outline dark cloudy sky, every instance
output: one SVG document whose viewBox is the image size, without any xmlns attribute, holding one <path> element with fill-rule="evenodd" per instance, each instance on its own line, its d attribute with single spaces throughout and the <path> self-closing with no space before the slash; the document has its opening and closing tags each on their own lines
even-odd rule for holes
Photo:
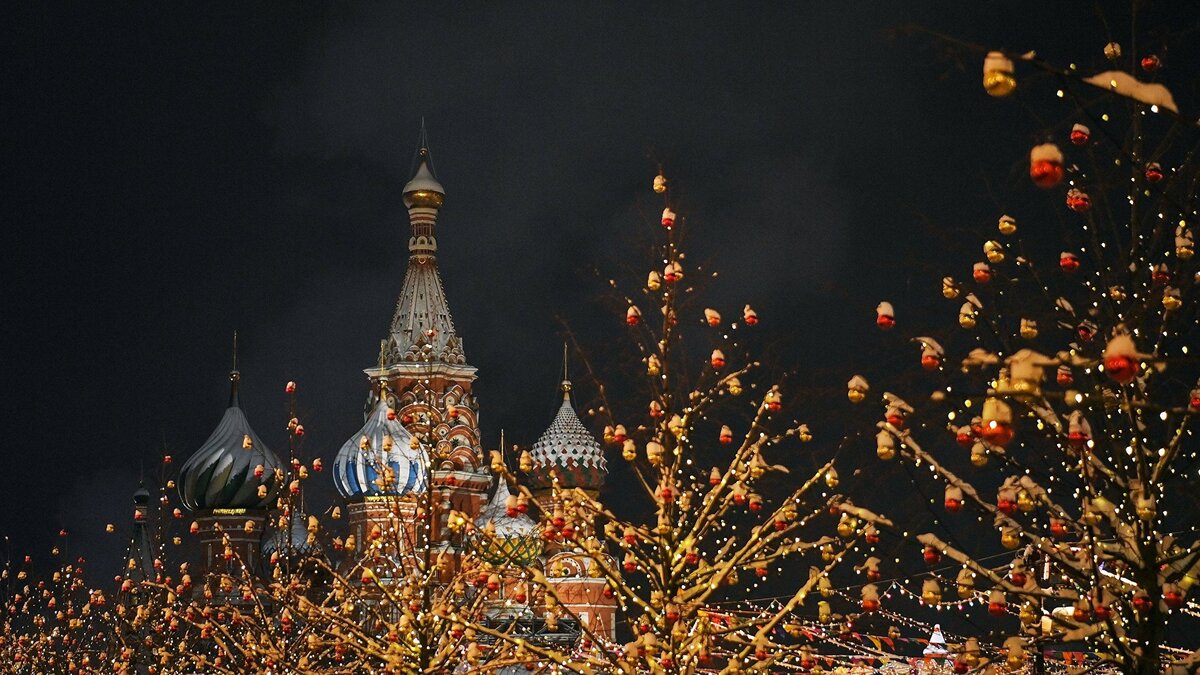
<svg viewBox="0 0 1200 675">
<path fill-rule="evenodd" d="M 10 3 L 0 24 L 3 69 L 3 196 L 0 382 L 3 462 L 0 466 L 0 529 L 21 550 L 43 546 L 60 526 L 74 531 L 78 548 L 103 556 L 115 544 L 98 536 L 105 520 L 124 520 L 142 461 L 151 467 L 166 446 L 180 461 L 203 442 L 225 405 L 232 332 L 240 330 L 245 409 L 268 445 L 284 446 L 284 381 L 298 380 L 309 451 L 328 457 L 360 425 L 366 378 L 388 324 L 404 270 L 407 221 L 401 200 L 422 116 L 447 199 L 439 225 L 444 284 L 471 363 L 478 367 L 485 442 L 493 446 L 502 426 L 513 441 L 533 442 L 555 408 L 560 314 L 578 326 L 584 343 L 613 337 L 592 301 L 602 289 L 586 269 L 619 270 L 645 258 L 636 223 L 658 161 L 680 187 L 696 252 L 725 272 L 719 291 L 731 307 L 753 302 L 786 347 L 783 358 L 835 388 L 863 357 L 856 346 L 879 299 L 936 293 L 936 259 L 978 245 L 958 234 L 993 224 L 1013 185 L 1024 189 L 1024 148 L 1062 118 L 1036 120 L 1023 102 L 989 100 L 980 88 L 980 58 L 945 59 L 929 37 L 895 37 L 893 29 L 912 22 L 990 46 L 1033 50 L 1052 61 L 1094 60 L 1109 37 L 1127 35 L 1127 10 L 1112 2 L 1103 19 L 1092 2 L 484 3 L 227 3 Z M 1191 3 L 1150 3 L 1149 21 L 1196 20 Z M 1184 104 L 1195 101 L 1194 79 L 1175 93 Z"/>
</svg>

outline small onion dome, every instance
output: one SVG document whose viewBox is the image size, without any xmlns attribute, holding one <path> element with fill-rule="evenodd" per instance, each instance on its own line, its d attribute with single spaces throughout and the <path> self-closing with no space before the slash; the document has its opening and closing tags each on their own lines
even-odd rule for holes
<svg viewBox="0 0 1200 675">
<path fill-rule="evenodd" d="M 208 439 L 182 466 L 178 482 L 182 501 L 190 510 L 235 509 L 262 509 L 274 501 L 278 488 L 274 473 L 283 467 L 281 461 L 262 441 L 250 426 L 239 404 L 238 395 L 239 374 L 235 371 L 231 375 L 231 392 L 229 405 L 219 423 Z M 255 467 L 261 464 L 265 470 L 261 476 L 256 476 Z M 265 496 L 260 496 L 260 486 L 267 486 Z"/>
<path fill-rule="evenodd" d="M 420 164 L 412 179 L 404 186 L 403 191 L 404 202 L 407 207 L 424 207 L 437 209 L 443 205 L 445 193 L 442 185 L 437 181 L 429 167 L 428 156 L 428 151 L 422 147 Z"/>
<path fill-rule="evenodd" d="M 427 487 L 426 470 L 428 458 L 425 448 L 412 448 L 413 436 L 399 420 L 388 420 L 388 407 L 386 399 L 381 399 L 368 417 L 364 426 L 341 447 L 334 460 L 333 475 L 336 488 L 343 497 L 350 500 L 379 495 L 398 496 L 423 493 Z M 391 485 L 381 484 L 380 480 L 386 466 L 394 477 Z"/>
<path fill-rule="evenodd" d="M 315 541 L 310 545 L 307 523 L 308 517 L 299 511 L 294 511 L 291 518 L 290 532 L 286 532 L 282 529 L 278 529 L 264 538 L 260 546 L 261 554 L 261 560 L 268 564 L 274 553 L 278 552 L 280 559 L 296 560 L 320 553 L 320 548 Z"/>
<path fill-rule="evenodd" d="M 596 490 L 603 486 L 607 475 L 607 464 L 600 444 L 582 423 L 571 405 L 570 398 L 571 383 L 565 379 L 562 384 L 563 402 L 554 420 L 548 429 L 530 449 L 534 465 L 528 484 L 532 489 L 549 488 L 554 484 L 554 475 L 558 474 L 558 486 L 565 489 L 576 488 Z"/>
<path fill-rule="evenodd" d="M 533 562 L 542 552 L 543 545 L 536 522 L 523 512 L 509 517 L 507 503 L 511 493 L 503 477 L 497 475 L 498 485 L 495 493 L 476 520 L 475 552 L 483 560 L 494 565 L 512 564 L 525 566 Z"/>
</svg>

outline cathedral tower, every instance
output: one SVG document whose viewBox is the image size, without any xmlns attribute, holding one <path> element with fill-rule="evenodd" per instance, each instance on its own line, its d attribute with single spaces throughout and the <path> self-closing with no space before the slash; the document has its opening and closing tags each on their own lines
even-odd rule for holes
<svg viewBox="0 0 1200 675">
<path fill-rule="evenodd" d="M 435 176 L 423 128 L 415 172 L 402 191 L 410 222 L 407 268 L 387 337 L 382 343 L 378 366 L 364 370 L 372 386 L 365 427 L 342 447 L 335 465 L 335 480 L 340 493 L 347 499 L 351 532 L 368 533 L 375 524 L 386 530 L 401 521 L 427 518 L 431 526 L 428 539 L 458 557 L 463 548 L 445 526 L 450 509 L 476 516 L 482 510 L 491 479 L 483 463 L 478 422 L 478 407 L 471 390 L 477 370 L 467 363 L 461 338 L 456 333 L 437 266 L 438 246 L 436 224 L 446 194 Z M 432 516 L 423 512 L 423 504 L 432 508 Z M 379 454 L 372 463 L 369 453 Z"/>
</svg>

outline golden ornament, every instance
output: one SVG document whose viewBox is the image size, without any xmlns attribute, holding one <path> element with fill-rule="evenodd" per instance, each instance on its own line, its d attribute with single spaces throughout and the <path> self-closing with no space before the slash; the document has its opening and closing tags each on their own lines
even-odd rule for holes
<svg viewBox="0 0 1200 675">
<path fill-rule="evenodd" d="M 989 262 L 993 264 L 1002 263 L 1005 259 L 1005 254 L 1002 246 L 998 241 L 989 241 L 984 244 L 984 253 Z"/>
<path fill-rule="evenodd" d="M 1037 503 L 1028 492 L 1028 491 L 1022 490 L 1017 493 L 1017 505 L 1020 510 L 1027 513 L 1033 511 Z"/>
<path fill-rule="evenodd" d="M 1011 529 L 1006 528 L 1001 537 L 1001 544 L 1007 549 L 1012 550 L 1017 548 L 1020 544 L 1020 538 L 1016 531 Z"/>
<path fill-rule="evenodd" d="M 1036 338 L 1039 332 L 1036 321 L 1028 319 L 1021 319 L 1020 334 L 1023 339 L 1031 340 Z"/>
<path fill-rule="evenodd" d="M 987 54 L 984 64 L 983 85 L 988 94 L 994 97 L 1003 97 L 1009 95 L 1016 87 L 1013 62 L 1001 52 L 993 51 Z"/>
<path fill-rule="evenodd" d="M 998 225 L 998 230 L 1005 236 L 1014 234 L 1017 230 L 1016 220 L 1010 216 L 1004 215 L 999 218 Z"/>
<path fill-rule="evenodd" d="M 840 521 L 837 526 L 837 532 L 840 537 L 848 539 L 854 535 L 855 533 L 857 523 L 851 517 Z"/>
<path fill-rule="evenodd" d="M 1039 613 L 1032 603 L 1025 603 L 1022 607 L 1019 613 L 1019 618 L 1022 624 L 1027 625 L 1031 625 L 1038 620 Z"/>
</svg>

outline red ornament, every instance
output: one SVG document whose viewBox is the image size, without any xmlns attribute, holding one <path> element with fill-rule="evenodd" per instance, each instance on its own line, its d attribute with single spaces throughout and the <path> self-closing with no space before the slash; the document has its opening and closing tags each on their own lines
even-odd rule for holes
<svg viewBox="0 0 1200 675">
<path fill-rule="evenodd" d="M 403 425 L 408 425 L 413 424 L 414 418 L 410 413 L 406 413 L 401 416 L 400 420 Z"/>
<path fill-rule="evenodd" d="M 1014 571 L 1010 576 L 1010 580 L 1012 584 L 1018 587 L 1024 587 L 1027 581 L 1027 576 L 1024 572 L 1018 571 Z"/>
<path fill-rule="evenodd" d="M 1151 610 L 1154 604 L 1150 597 L 1144 593 L 1140 593 L 1134 597 L 1132 603 L 1135 609 L 1139 612 L 1147 612 Z"/>
<path fill-rule="evenodd" d="M 700 557 L 697 551 L 691 550 L 685 554 L 685 562 L 689 565 L 693 566 L 698 564 Z"/>
<path fill-rule="evenodd" d="M 720 444 L 728 444 L 732 443 L 733 438 L 732 433 L 726 433 L 722 432 L 719 437 Z M 717 483 L 711 483 L 714 485 Z M 719 478 L 717 482 L 719 483 Z"/>
<path fill-rule="evenodd" d="M 1193 394 L 1189 400 L 1189 407 L 1194 411 L 1200 410 L 1200 394 Z"/>
<path fill-rule="evenodd" d="M 888 330 L 894 327 L 896 323 L 894 317 L 883 314 L 878 314 L 876 322 L 878 327 L 884 330 Z"/>
<path fill-rule="evenodd" d="M 719 370 L 725 367 L 726 361 L 723 355 L 718 352 L 714 352 L 712 356 L 710 361 L 711 365 L 714 370 Z"/>
<path fill-rule="evenodd" d="M 963 505 L 962 500 L 954 498 L 947 498 L 944 503 L 946 510 L 952 513 L 956 513 L 961 511 Z"/>
<path fill-rule="evenodd" d="M 768 576 L 768 569 L 765 567 L 756 567 L 755 569 L 756 575 L 760 578 L 764 578 Z"/>
<path fill-rule="evenodd" d="M 1073 611 L 1072 616 L 1075 621 L 1080 622 L 1085 622 L 1091 617 L 1091 613 L 1085 606 L 1076 606 Z"/>
<path fill-rule="evenodd" d="M 993 420 L 983 427 L 981 435 L 986 440 L 994 445 L 1002 447 L 1006 446 L 1012 440 L 1014 433 L 1010 424 Z"/>
<path fill-rule="evenodd" d="M 1077 189 L 1070 189 L 1066 196 L 1066 203 L 1068 207 L 1077 212 L 1081 213 L 1090 210 L 1091 206 L 1090 198 L 1087 193 Z"/>
<path fill-rule="evenodd" d="M 525 603 L 527 599 L 527 595 L 521 591 L 519 591 L 514 594 L 513 598 L 515 602 L 521 604 Z"/>
<path fill-rule="evenodd" d="M 1164 592 L 1163 597 L 1164 604 L 1171 609 L 1176 609 L 1183 605 L 1184 597 L 1180 590 L 1171 589 Z"/>
<path fill-rule="evenodd" d="M 1097 605 L 1093 611 L 1094 618 L 1099 621 L 1104 621 L 1110 619 L 1112 616 L 1112 612 L 1111 608 L 1105 605 Z"/>
<path fill-rule="evenodd" d="M 988 611 L 991 616 L 1000 617 L 1006 613 L 1007 603 L 1003 602 L 990 602 L 988 605 Z"/>
<path fill-rule="evenodd" d="M 997 507 L 1003 514 L 1010 515 L 1016 511 L 1017 505 L 1015 501 L 1006 498 L 997 500 Z"/>
<path fill-rule="evenodd" d="M 1121 384 L 1128 384 L 1133 381 L 1138 371 L 1139 364 L 1132 356 L 1126 355 L 1114 355 L 1106 358 L 1104 362 L 1106 374 L 1115 381 Z"/>
<path fill-rule="evenodd" d="M 1087 143 L 1090 137 L 1090 130 L 1083 124 L 1076 123 L 1073 127 L 1070 133 L 1070 139 L 1073 145 L 1083 145 Z"/>
<path fill-rule="evenodd" d="M 1042 188 L 1050 188 L 1058 184 L 1063 179 L 1063 157 L 1061 152 L 1054 143 L 1046 143 L 1034 147 L 1030 153 L 1030 176 L 1034 183 Z"/>
<path fill-rule="evenodd" d="M 930 565 L 937 564 L 941 559 L 941 554 L 935 547 L 927 546 L 924 550 L 923 557 L 926 563 Z"/>
<path fill-rule="evenodd" d="M 661 218 L 661 223 L 664 228 L 671 229 L 675 222 L 676 214 L 669 208 L 664 208 Z"/>
<path fill-rule="evenodd" d="M 881 572 L 877 569 L 873 568 L 867 571 L 866 576 L 869 581 L 873 582 L 878 581 L 881 576 Z"/>
<path fill-rule="evenodd" d="M 1057 372 L 1056 376 L 1056 380 L 1059 385 L 1065 387 L 1072 385 L 1074 381 L 1073 374 L 1069 368 L 1063 369 L 1060 368 Z"/>
<path fill-rule="evenodd" d="M 639 324 L 641 313 L 635 306 L 630 306 L 627 311 L 626 320 L 627 325 L 633 326 Z"/>
<path fill-rule="evenodd" d="M 1158 70 L 1161 65 L 1161 60 L 1155 55 L 1151 54 L 1146 56 L 1141 59 L 1140 64 L 1143 70 L 1148 73 L 1152 73 Z"/>
<path fill-rule="evenodd" d="M 982 266 L 976 266 L 973 272 L 973 277 L 976 282 L 980 284 L 985 284 L 991 281 L 992 275 L 991 269 L 984 265 Z"/>
<path fill-rule="evenodd" d="M 905 420 L 904 416 L 898 413 L 894 413 L 886 416 L 886 420 L 889 424 L 898 429 L 903 429 L 905 424 Z"/>
<path fill-rule="evenodd" d="M 873 530 L 867 532 L 864 536 L 864 541 L 868 544 L 873 545 L 878 543 L 880 539 L 878 533 Z"/>
<path fill-rule="evenodd" d="M 1095 336 L 1097 328 L 1092 322 L 1085 320 L 1076 327 L 1077 334 L 1082 341 L 1086 342 L 1090 342 Z"/>
<path fill-rule="evenodd" d="M 660 491 L 660 495 L 663 501 L 667 503 L 672 503 L 674 500 L 674 490 L 669 487 L 665 487 Z"/>
<path fill-rule="evenodd" d="M 878 599 L 863 599 L 860 604 L 861 607 L 864 612 L 873 612 L 879 609 L 880 603 Z"/>
<path fill-rule="evenodd" d="M 605 586 L 603 590 L 602 589 L 602 594 L 605 598 L 610 599 L 614 597 L 614 592 L 611 586 Z"/>
<path fill-rule="evenodd" d="M 296 383 L 293 381 L 288 381 L 285 386 L 285 393 L 290 394 L 295 393 L 296 389 Z"/>
<path fill-rule="evenodd" d="M 1147 181 L 1151 183 L 1159 183 L 1164 177 L 1164 173 L 1160 165 L 1156 162 L 1150 162 L 1145 169 L 1145 176 Z"/>
<path fill-rule="evenodd" d="M 1079 450 L 1085 447 L 1090 439 L 1090 435 L 1082 431 L 1073 431 L 1068 433 L 1068 441 L 1070 446 L 1075 450 Z"/>
<path fill-rule="evenodd" d="M 774 521 L 774 526 L 777 531 L 782 531 L 786 529 L 788 524 L 786 520 L 778 519 Z"/>
<path fill-rule="evenodd" d="M 1065 272 L 1070 273 L 1076 271 L 1080 266 L 1080 261 L 1077 255 L 1070 252 L 1065 251 L 1060 254 L 1059 266 Z"/>
<path fill-rule="evenodd" d="M 959 445 L 964 448 L 971 448 L 974 443 L 975 435 L 970 427 L 964 427 L 956 433 L 956 440 Z"/>
<path fill-rule="evenodd" d="M 294 434 L 299 437 L 304 436 L 305 431 L 303 425 L 297 425 L 294 430 Z"/>
<path fill-rule="evenodd" d="M 933 371 L 939 369 L 942 362 L 940 357 L 935 354 L 926 354 L 921 357 L 921 366 L 928 371 Z"/>
<path fill-rule="evenodd" d="M 625 561 L 623 567 L 625 571 L 631 573 L 637 571 L 637 562 L 631 559 Z"/>
<path fill-rule="evenodd" d="M 953 663 L 953 669 L 954 673 L 959 674 L 963 674 L 968 673 L 970 669 L 970 665 L 965 661 L 956 659 Z"/>
</svg>

